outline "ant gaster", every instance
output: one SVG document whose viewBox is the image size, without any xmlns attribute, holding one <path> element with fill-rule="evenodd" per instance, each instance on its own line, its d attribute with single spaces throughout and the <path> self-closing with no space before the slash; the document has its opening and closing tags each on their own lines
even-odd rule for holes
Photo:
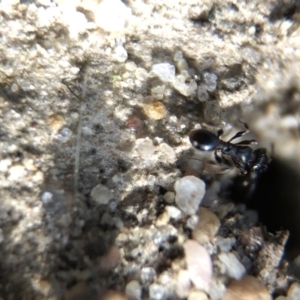
<svg viewBox="0 0 300 300">
<path fill-rule="evenodd" d="M 209 131 L 201 129 L 193 131 L 189 136 L 191 144 L 197 149 L 203 151 L 214 151 L 214 155 L 217 162 L 220 163 L 223 161 L 228 162 L 229 159 L 237 169 L 238 168 L 243 175 L 250 173 L 252 173 L 252 175 L 256 175 L 266 170 L 270 161 L 265 148 L 261 148 L 254 150 L 250 147 L 245 145 L 256 144 L 258 143 L 254 140 L 246 140 L 233 144 L 232 141 L 237 138 L 241 137 L 249 132 L 249 128 L 247 124 L 243 123 L 246 130 L 238 132 L 231 138 L 226 142 L 220 139 L 220 137 L 223 133 L 222 128 L 218 131 L 217 135 Z"/>
</svg>

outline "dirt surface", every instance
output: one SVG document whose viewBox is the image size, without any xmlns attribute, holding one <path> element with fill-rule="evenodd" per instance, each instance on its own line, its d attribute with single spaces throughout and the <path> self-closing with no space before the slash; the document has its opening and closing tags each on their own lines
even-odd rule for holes
<svg viewBox="0 0 300 300">
<path fill-rule="evenodd" d="M 300 161 L 299 140 L 300 70 L 300 7 L 298 1 L 172 1 L 140 0 L 114 1 L 116 10 L 106 22 L 101 14 L 106 9 L 97 1 L 6 1 L 0 2 L 0 248 L 0 299 L 190 299 L 197 288 L 196 283 L 179 286 L 182 272 L 188 269 L 183 246 L 188 239 L 197 239 L 194 224 L 198 213 L 188 216 L 181 212 L 174 201 L 174 182 L 184 175 L 193 174 L 202 177 L 202 171 L 197 174 L 197 160 L 189 160 L 193 154 L 188 137 L 189 133 L 200 126 L 213 131 L 224 128 L 224 140 L 243 128 L 239 120 L 249 124 L 253 138 L 257 139 L 260 147 L 266 147 L 280 163 L 273 167 L 284 177 L 271 177 L 269 172 L 259 186 L 256 198 L 262 200 L 260 208 L 233 203 L 228 188 L 238 172 L 210 173 L 205 179 L 207 192 L 202 203 L 211 210 L 219 221 L 211 225 L 217 230 L 202 244 L 210 255 L 213 268 L 209 289 L 202 289 L 204 299 L 224 299 L 230 280 L 239 280 L 227 270 L 219 255 L 232 251 L 241 264 L 242 271 L 258 279 L 264 293 L 275 298 L 281 295 L 293 300 L 290 284 L 297 281 L 298 263 L 282 262 L 289 230 L 294 236 L 298 234 L 299 204 L 298 166 Z M 162 62 L 175 67 L 167 72 L 173 79 L 163 79 L 155 74 L 153 66 Z M 291 258 L 295 259 L 300 251 L 298 239 L 294 238 Z M 270 210 L 275 224 L 271 229 L 260 216 L 265 217 Z M 279 193 L 286 202 L 276 203 Z M 244 190 L 237 202 L 245 200 Z M 223 243 L 231 245 L 227 250 Z"/>
</svg>

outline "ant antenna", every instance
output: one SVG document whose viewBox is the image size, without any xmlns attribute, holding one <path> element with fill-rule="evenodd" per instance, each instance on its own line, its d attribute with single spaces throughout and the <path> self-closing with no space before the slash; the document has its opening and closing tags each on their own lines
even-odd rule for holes
<svg viewBox="0 0 300 300">
<path fill-rule="evenodd" d="M 87 70 L 85 70 L 83 86 L 81 97 L 81 104 L 79 110 L 79 118 L 77 130 L 75 153 L 75 157 L 74 176 L 74 188 L 75 196 L 77 196 L 78 190 L 78 177 L 79 173 L 80 157 L 80 149 L 82 130 L 82 116 L 84 108 L 84 102 L 86 94 L 87 84 Z"/>
<path fill-rule="evenodd" d="M 86 94 L 87 86 L 87 81 L 88 77 L 87 75 L 88 65 L 87 67 L 84 74 L 82 91 L 81 96 L 79 96 L 69 87 L 67 83 L 63 81 L 63 83 L 68 89 L 76 98 L 80 100 L 79 115 L 76 138 L 75 151 L 74 175 L 74 181 L 73 185 L 74 193 L 74 199 L 77 199 L 78 191 L 78 179 L 79 175 L 80 157 L 80 148 L 82 132 L 82 118 L 84 107 Z"/>
</svg>

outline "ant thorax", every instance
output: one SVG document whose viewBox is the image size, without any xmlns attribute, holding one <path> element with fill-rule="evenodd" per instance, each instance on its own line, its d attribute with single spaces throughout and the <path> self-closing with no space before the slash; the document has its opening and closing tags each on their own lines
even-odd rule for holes
<svg viewBox="0 0 300 300">
<path fill-rule="evenodd" d="M 202 129 L 193 131 L 190 135 L 190 142 L 195 148 L 203 152 L 214 151 L 215 161 L 220 164 L 231 165 L 235 166 L 239 170 L 241 174 L 253 173 L 257 174 L 266 170 L 270 160 L 265 149 L 261 148 L 255 150 L 245 145 L 257 144 L 256 140 L 244 140 L 237 143 L 232 143 L 232 141 L 248 133 L 249 132 L 249 128 L 247 124 L 243 123 L 246 130 L 238 132 L 231 138 L 227 141 L 220 140 L 220 136 L 223 134 L 223 130 L 219 130 L 217 135 L 207 130 Z"/>
</svg>

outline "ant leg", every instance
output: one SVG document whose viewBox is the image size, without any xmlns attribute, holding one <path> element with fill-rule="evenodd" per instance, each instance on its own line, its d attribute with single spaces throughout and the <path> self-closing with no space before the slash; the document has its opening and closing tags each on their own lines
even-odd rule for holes
<svg viewBox="0 0 300 300">
<path fill-rule="evenodd" d="M 223 129 L 219 129 L 217 133 L 217 137 L 219 138 L 224 132 L 224 130 Z"/>
<path fill-rule="evenodd" d="M 245 131 L 241 131 L 237 133 L 229 140 L 226 142 L 231 142 L 231 141 L 244 135 L 248 133 L 249 131 L 249 127 L 247 123 L 244 123 L 240 121 L 244 126 L 246 129 Z"/>
<path fill-rule="evenodd" d="M 228 143 L 234 140 L 235 139 L 240 137 L 248 133 L 250 131 L 248 130 L 244 131 L 241 131 L 235 134 L 231 139 L 227 141 Z"/>
<path fill-rule="evenodd" d="M 243 124 L 247 131 L 248 130 L 249 132 L 249 128 L 248 124 L 240 120 L 238 121 Z"/>
<path fill-rule="evenodd" d="M 244 175 L 248 173 L 248 172 L 245 167 L 246 166 L 234 157 L 233 157 L 231 158 L 233 163 L 235 167 L 239 169 L 242 175 Z"/>
<path fill-rule="evenodd" d="M 229 166 L 231 165 L 230 161 L 223 156 L 222 158 L 223 162 Z"/>
<path fill-rule="evenodd" d="M 217 148 L 214 152 L 215 160 L 219 163 L 224 163 L 228 165 L 231 165 L 230 161 L 223 156 L 222 153 L 221 149 L 219 149 Z M 218 152 L 221 152 L 221 158 L 218 154 Z"/>
<path fill-rule="evenodd" d="M 251 140 L 245 140 L 238 143 L 233 144 L 235 145 L 246 145 L 253 144 L 257 144 L 257 141 L 253 139 Z"/>
<path fill-rule="evenodd" d="M 219 151 L 221 150 L 217 149 L 219 148 L 215 149 L 214 154 L 215 160 L 219 163 L 223 162 L 221 161 L 223 160 L 219 157 L 218 152 Z"/>
</svg>

